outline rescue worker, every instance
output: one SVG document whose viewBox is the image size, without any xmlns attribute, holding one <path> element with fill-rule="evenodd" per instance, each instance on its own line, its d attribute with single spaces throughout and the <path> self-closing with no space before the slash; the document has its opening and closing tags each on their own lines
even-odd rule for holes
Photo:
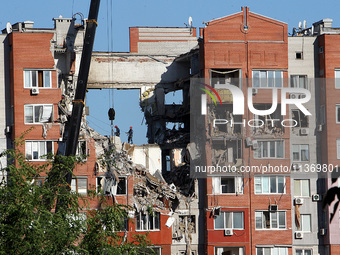
<svg viewBox="0 0 340 255">
<path fill-rule="evenodd" d="M 132 145 L 133 141 L 132 142 L 133 135 L 133 131 L 132 126 L 131 126 L 128 132 L 126 132 L 128 135 L 128 143 L 131 143 Z"/>
<path fill-rule="evenodd" d="M 120 130 L 116 124 L 115 126 L 115 130 L 116 128 L 115 135 L 116 136 L 120 137 Z"/>
</svg>

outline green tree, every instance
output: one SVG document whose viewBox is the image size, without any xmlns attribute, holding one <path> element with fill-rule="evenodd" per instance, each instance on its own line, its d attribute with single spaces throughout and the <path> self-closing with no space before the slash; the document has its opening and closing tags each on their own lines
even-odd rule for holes
<svg viewBox="0 0 340 255">
<path fill-rule="evenodd" d="M 66 157 L 47 155 L 50 160 L 40 166 L 26 160 L 20 149 L 22 143 L 18 142 L 15 149 L 3 151 L 0 156 L 7 157 L 10 163 L 5 169 L 0 170 L 7 173 L 7 178 L 3 178 L 0 185 L 0 254 L 139 254 L 138 250 L 142 249 L 153 255 L 152 249 L 148 248 L 150 242 L 145 235 L 136 235 L 127 239 L 125 232 L 116 232 L 123 229 L 124 221 L 127 217 L 128 206 L 116 204 L 109 205 L 103 201 L 103 209 L 89 211 L 86 218 L 84 213 L 88 208 L 88 197 L 80 195 L 74 192 L 66 192 L 64 186 L 67 185 L 65 178 L 61 173 L 60 169 L 65 169 L 72 172 L 74 165 L 78 163 L 75 157 Z M 59 196 L 69 205 L 61 208 L 58 212 L 53 212 Z M 36 181 L 44 173 L 48 173 L 48 178 L 40 182 Z M 90 191 L 92 198 L 98 195 L 94 191 Z"/>
</svg>

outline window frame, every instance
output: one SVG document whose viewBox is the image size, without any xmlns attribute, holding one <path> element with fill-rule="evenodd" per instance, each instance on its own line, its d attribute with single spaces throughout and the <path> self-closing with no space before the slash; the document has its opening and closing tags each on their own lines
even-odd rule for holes
<svg viewBox="0 0 340 255">
<path fill-rule="evenodd" d="M 335 118 L 336 120 L 336 124 L 340 124 L 340 104 L 336 104 L 336 114 Z"/>
<path fill-rule="evenodd" d="M 294 74 L 290 76 L 290 87 L 293 88 L 301 88 L 308 89 L 307 79 L 307 75 L 304 75 Z M 303 77 L 303 86 L 300 85 L 300 79 L 302 79 Z M 295 79 L 299 82 L 294 82 L 294 80 Z M 293 86 L 293 85 L 297 85 L 298 86 Z"/>
<path fill-rule="evenodd" d="M 143 213 L 141 210 L 140 212 L 136 212 L 135 218 L 135 231 L 159 231 L 161 230 L 160 212 L 153 211 L 153 216 L 150 215 L 149 212 Z M 146 223 L 146 229 L 144 229 L 145 224 L 143 220 L 142 221 L 143 217 L 142 215 L 145 215 Z M 150 219 L 152 216 L 152 227 L 151 229 L 150 223 Z M 157 219 L 157 224 L 155 224 Z M 156 218 L 155 215 L 158 215 Z M 155 226 L 158 225 L 158 228 Z M 143 227 L 143 228 L 140 227 L 144 226 Z M 139 224 L 139 229 L 138 227 Z"/>
<path fill-rule="evenodd" d="M 52 69 L 24 69 L 23 73 L 24 79 L 24 88 L 27 89 L 37 88 L 42 89 L 51 89 L 52 87 L 52 71 L 56 71 Z M 39 72 L 42 72 L 42 81 L 43 86 L 39 86 Z M 47 72 L 49 73 L 48 78 L 49 82 L 49 86 L 45 86 L 47 82 L 47 80 L 45 83 L 46 76 L 45 76 Z M 32 77 L 34 71 L 35 73 L 35 78 Z M 33 86 L 34 81 L 35 79 L 35 86 Z M 29 79 L 29 81 L 26 80 Z"/>
<path fill-rule="evenodd" d="M 288 255 L 288 248 L 286 247 L 256 247 L 256 255 L 263 255 L 267 254 L 262 250 L 264 249 L 270 249 L 270 255 Z M 283 249 L 285 249 L 284 253 L 280 252 L 282 251 L 279 251 Z M 258 249 L 262 249 L 261 253 L 260 254 Z M 275 248 L 278 251 L 274 252 Z"/>
<path fill-rule="evenodd" d="M 243 176 L 220 176 L 218 177 L 213 177 L 213 194 L 230 195 L 239 195 L 243 194 L 244 187 L 244 183 Z M 222 184 L 222 178 L 233 178 L 234 180 L 234 192 L 229 192 L 223 193 Z"/>
<path fill-rule="evenodd" d="M 255 175 L 254 178 L 254 194 L 258 195 L 259 194 L 271 195 L 272 194 L 286 194 L 286 177 L 281 175 L 269 175 L 265 176 L 261 175 Z M 279 183 L 278 178 L 283 178 L 283 192 L 279 192 Z M 265 186 L 263 180 L 265 179 L 263 178 L 268 178 L 268 191 L 270 192 L 265 192 L 263 187 Z M 271 192 L 272 188 L 272 183 L 271 178 L 272 178 L 275 177 L 275 182 L 276 188 L 275 186 L 276 192 Z M 259 192 L 257 189 L 259 183 L 256 183 L 256 179 L 257 181 L 260 177 L 261 184 L 260 182 L 261 187 L 261 191 Z"/>
<path fill-rule="evenodd" d="M 340 159 L 340 138 L 337 138 L 336 141 L 336 145 L 337 155 L 337 159 Z"/>
<path fill-rule="evenodd" d="M 292 147 L 292 161 L 295 162 L 308 162 L 310 161 L 310 157 L 309 144 L 293 144 Z M 302 153 L 303 149 L 302 146 L 307 146 L 307 160 L 302 160 Z M 294 157 L 294 153 L 299 153 L 298 154 L 298 158 L 299 156 L 298 160 L 295 160 Z M 297 152 L 296 151 L 297 148 Z"/>
<path fill-rule="evenodd" d="M 340 70 L 339 68 L 335 68 L 334 73 L 334 81 L 335 89 L 340 89 Z"/>
<path fill-rule="evenodd" d="M 299 252 L 299 249 L 302 253 L 300 254 L 304 255 L 307 255 L 309 254 L 306 254 L 306 251 L 310 251 L 310 254 L 309 255 L 312 255 L 313 255 L 313 249 L 307 249 L 301 248 L 297 248 L 296 250 L 295 248 L 295 253 L 296 255 L 298 250 Z"/>
<path fill-rule="evenodd" d="M 52 140 L 25 140 L 25 156 L 26 160 L 31 161 L 46 161 L 49 159 L 45 158 L 41 158 L 44 156 L 50 153 L 54 153 L 54 141 Z M 33 154 L 34 152 L 33 143 L 37 143 L 36 148 L 37 149 L 38 157 L 36 158 L 34 158 Z M 41 146 L 40 143 L 45 143 L 45 148 L 43 149 L 47 152 L 43 154 L 42 154 L 41 150 Z M 31 159 L 27 157 L 28 152 L 28 145 L 30 142 L 31 146 L 30 144 L 31 150 L 30 148 L 31 155 Z M 50 147 L 49 149 L 48 143 L 50 143 Z"/>
<path fill-rule="evenodd" d="M 244 215 L 244 211 L 222 211 L 221 210 L 220 215 L 214 217 L 214 230 L 222 230 L 227 229 L 240 230 L 244 230 L 245 228 L 245 222 Z M 242 219 L 241 223 L 242 227 L 241 228 L 237 227 L 234 226 L 234 214 L 241 214 L 241 219 Z M 218 227 L 216 226 L 216 222 L 218 217 L 223 217 L 223 228 Z M 233 226 L 229 227 L 227 225 L 226 215 L 229 214 L 231 215 L 231 219 L 230 221 L 232 225 Z"/>
<path fill-rule="evenodd" d="M 294 179 L 293 185 L 294 189 L 294 194 L 293 192 L 294 197 L 310 197 L 311 193 L 310 184 L 310 179 Z M 308 185 L 308 194 L 307 196 L 303 194 L 303 181 L 307 181 Z M 296 186 L 299 186 L 299 194 L 296 194 Z"/>
<path fill-rule="evenodd" d="M 81 195 L 87 195 L 88 189 L 88 180 L 87 176 L 75 176 L 77 177 L 73 177 L 71 181 L 71 190 L 72 192 L 76 192 Z M 79 192 L 79 180 L 86 180 L 86 192 Z M 75 190 L 74 187 L 74 180 L 75 182 Z M 81 189 L 82 190 L 85 188 Z"/>
<path fill-rule="evenodd" d="M 255 230 L 286 230 L 287 228 L 287 222 L 286 211 L 276 211 L 260 210 L 256 210 L 255 213 Z M 284 214 L 284 227 L 280 227 L 280 219 L 279 214 Z M 269 227 L 268 229 L 265 225 L 264 227 L 263 224 L 266 220 L 266 218 L 265 213 L 268 213 L 269 221 Z M 258 228 L 257 219 L 259 214 L 261 214 L 261 226 L 262 227 Z M 273 227 L 273 223 L 274 219 L 270 216 L 273 215 L 276 214 L 276 221 L 277 227 Z"/>
<path fill-rule="evenodd" d="M 261 141 L 257 141 L 258 145 L 258 147 L 255 151 L 254 149 L 254 159 L 284 159 L 285 155 L 285 144 L 284 140 L 263 140 Z M 278 143 L 281 143 L 282 145 L 282 157 L 278 157 L 278 152 L 277 147 L 278 149 Z M 274 146 L 275 152 L 275 156 L 273 157 L 271 157 L 271 143 L 274 142 L 275 144 L 275 148 Z M 264 154 L 264 146 L 262 146 L 266 143 L 267 145 L 267 156 L 263 156 Z M 261 155 L 258 154 L 262 153 L 261 154 Z"/>
<path fill-rule="evenodd" d="M 52 104 L 25 104 L 24 107 L 24 124 L 27 125 L 42 125 L 45 123 L 53 123 L 54 115 L 54 105 Z M 47 107 L 51 107 L 51 115 L 48 121 L 44 122 L 39 121 L 37 122 L 35 121 L 36 117 L 36 112 L 35 107 L 43 107 L 42 110 L 44 113 L 44 108 Z M 26 118 L 30 117 L 28 114 L 29 109 L 27 108 L 32 107 L 32 122 L 28 122 L 27 123 Z M 42 115 L 41 117 L 43 117 Z"/>
<path fill-rule="evenodd" d="M 292 119 L 296 121 L 299 124 L 293 128 L 308 128 L 309 126 L 309 121 L 308 116 L 304 115 L 302 111 L 299 109 L 293 109 L 292 112 Z M 301 125 L 305 122 L 303 120 L 305 117 L 305 121 L 306 125 Z M 297 114 L 294 114 L 294 112 L 297 112 Z M 298 118 L 297 120 L 295 117 L 295 116 Z"/>
<path fill-rule="evenodd" d="M 295 223 L 295 231 L 300 232 L 307 233 L 311 233 L 312 231 L 312 215 L 310 214 L 300 214 L 300 228 L 297 227 Z M 303 222 L 305 221 L 303 216 L 309 216 L 309 230 L 303 230 L 302 226 L 303 227 L 304 226 Z"/>
<path fill-rule="evenodd" d="M 252 70 L 252 87 L 255 88 L 283 88 L 283 72 L 282 70 L 272 69 L 264 70 L 258 69 L 260 70 Z M 268 86 L 269 82 L 272 78 L 273 86 Z M 273 77 L 269 77 L 269 73 L 271 73 L 272 72 L 274 74 Z M 261 79 L 261 73 L 264 74 L 265 72 L 266 76 L 267 77 L 262 77 Z M 280 72 L 280 77 L 276 77 L 276 73 Z M 280 82 L 279 86 L 278 87 L 276 83 L 278 79 Z M 258 77 L 255 77 L 255 73 L 258 73 Z M 264 82 L 266 86 L 261 86 Z M 259 86 L 254 86 L 255 84 L 256 82 L 258 85 Z M 264 79 L 265 81 L 265 82 L 263 81 Z M 260 80 L 263 79 L 262 81 Z"/>
</svg>

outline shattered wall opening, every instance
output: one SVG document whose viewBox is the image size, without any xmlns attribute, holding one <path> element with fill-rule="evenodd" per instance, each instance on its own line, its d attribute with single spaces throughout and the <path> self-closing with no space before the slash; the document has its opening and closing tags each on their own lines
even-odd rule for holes
<svg viewBox="0 0 340 255">
<path fill-rule="evenodd" d="M 242 139 L 235 139 L 231 140 L 223 139 L 213 139 L 212 142 L 212 156 L 213 162 L 211 162 L 215 165 L 230 165 L 241 166 L 242 162 Z"/>
<path fill-rule="evenodd" d="M 256 121 L 256 127 L 252 128 L 255 135 L 262 135 L 269 134 L 278 135 L 282 135 L 284 131 L 284 127 L 281 124 L 282 119 L 283 121 L 283 117 L 281 114 L 281 104 L 278 104 L 276 109 L 272 114 L 266 115 L 255 115 L 254 113 L 254 118 Z M 273 104 L 254 104 L 254 108 L 258 110 L 267 110 L 271 108 Z"/>
</svg>

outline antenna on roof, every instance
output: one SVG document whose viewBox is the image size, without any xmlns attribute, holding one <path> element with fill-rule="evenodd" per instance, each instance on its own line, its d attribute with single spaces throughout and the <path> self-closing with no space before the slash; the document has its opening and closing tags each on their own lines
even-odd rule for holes
<svg viewBox="0 0 340 255">
<path fill-rule="evenodd" d="M 307 27 L 307 23 L 305 19 L 303 22 L 303 29 L 306 29 Z"/>
<path fill-rule="evenodd" d="M 12 26 L 10 22 L 7 22 L 6 27 L 7 34 L 13 33 L 12 32 Z"/>
</svg>

